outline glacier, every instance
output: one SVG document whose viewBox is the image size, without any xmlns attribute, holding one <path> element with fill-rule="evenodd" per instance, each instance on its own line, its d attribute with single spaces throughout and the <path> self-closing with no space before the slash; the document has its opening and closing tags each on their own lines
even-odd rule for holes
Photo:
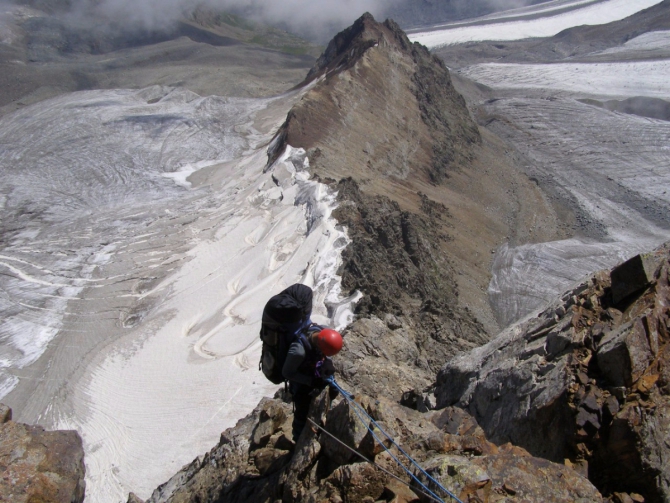
<svg viewBox="0 0 670 503">
<path fill-rule="evenodd" d="M 258 370 L 260 317 L 265 299 L 297 281 L 315 288 L 314 320 L 340 329 L 350 322 L 358 295 L 343 299 L 338 271 L 341 251 L 350 240 L 330 215 L 337 205 L 335 192 L 310 179 L 305 151 L 288 148 L 272 166 L 267 166 L 266 148 L 300 91 L 269 99 L 202 97 L 184 89 L 156 86 L 140 90 L 105 90 L 71 93 L 30 106 L 0 119 L 0 179 L 2 242 L 0 253 L 0 398 L 14 404 L 21 400 L 19 420 L 54 428 L 79 430 L 86 450 L 87 500 L 105 503 L 125 500 L 131 490 L 144 497 L 179 468 L 215 444 L 221 432 L 249 412 L 259 400 L 277 390 Z"/>
<path fill-rule="evenodd" d="M 410 39 L 432 48 L 455 44 L 488 40 L 493 41 L 505 41 L 539 37 L 549 37 L 573 26 L 605 24 L 623 19 L 640 11 L 658 4 L 662 0 L 617 0 L 591 1 L 576 0 L 572 1 L 549 2 L 515 11 L 505 11 L 465 22 L 439 25 L 434 27 L 421 28 L 407 31 Z"/>
</svg>

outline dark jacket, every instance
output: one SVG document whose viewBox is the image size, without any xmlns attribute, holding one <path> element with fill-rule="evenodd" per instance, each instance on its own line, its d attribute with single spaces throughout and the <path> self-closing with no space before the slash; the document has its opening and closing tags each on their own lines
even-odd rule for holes
<svg viewBox="0 0 670 503">
<path fill-rule="evenodd" d="M 321 383 L 321 379 L 316 374 L 316 367 L 318 363 L 327 359 L 315 348 L 311 345 L 309 340 L 305 336 L 301 336 L 290 345 L 282 371 L 283 375 L 287 380 L 310 387 L 315 387 Z"/>
</svg>

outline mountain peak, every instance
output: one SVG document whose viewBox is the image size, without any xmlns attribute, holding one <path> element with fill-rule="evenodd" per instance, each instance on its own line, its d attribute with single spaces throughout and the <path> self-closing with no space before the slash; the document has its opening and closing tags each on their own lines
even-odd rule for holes
<svg viewBox="0 0 670 503">
<path fill-rule="evenodd" d="M 393 20 L 387 20 L 383 23 L 376 21 L 370 12 L 366 12 L 349 27 L 338 33 L 329 43 L 325 51 L 319 58 L 305 80 L 310 81 L 326 72 L 339 68 L 348 68 L 366 51 L 383 41 L 399 45 L 407 51 L 411 43 L 400 27 Z"/>
<path fill-rule="evenodd" d="M 441 183 L 449 176 L 449 172 L 467 164 L 472 157 L 473 145 L 480 142 L 479 132 L 466 107 L 464 99 L 454 89 L 447 67 L 423 46 L 411 42 L 395 22 L 388 20 L 380 24 L 367 12 L 351 26 L 335 36 L 308 75 L 303 85 L 320 79 L 291 111 L 269 153 L 269 162 L 273 162 L 287 144 L 308 151 L 311 167 L 317 175 L 337 179 L 349 177 L 370 179 L 370 175 L 406 179 L 411 176 L 429 183 Z"/>
</svg>

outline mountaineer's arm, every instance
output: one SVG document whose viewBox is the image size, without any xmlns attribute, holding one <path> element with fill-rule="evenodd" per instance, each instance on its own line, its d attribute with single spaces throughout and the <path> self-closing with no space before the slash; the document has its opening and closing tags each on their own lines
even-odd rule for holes
<svg viewBox="0 0 670 503">
<path fill-rule="evenodd" d="M 290 345 L 282 371 L 284 378 L 297 383 L 312 387 L 314 381 L 313 377 L 297 371 L 307 355 L 304 346 L 298 340 Z"/>
</svg>

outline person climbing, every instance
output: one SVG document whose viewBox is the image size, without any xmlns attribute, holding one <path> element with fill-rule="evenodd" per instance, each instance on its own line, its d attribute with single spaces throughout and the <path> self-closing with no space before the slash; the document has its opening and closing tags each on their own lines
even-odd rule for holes
<svg viewBox="0 0 670 503">
<path fill-rule="evenodd" d="M 334 330 L 314 324 L 311 319 L 313 292 L 311 288 L 302 284 L 294 284 L 271 298 L 264 307 L 260 337 L 263 342 L 261 360 L 259 366 L 267 378 L 274 383 L 288 382 L 288 387 L 294 403 L 293 437 L 296 442 L 305 425 L 313 392 L 323 390 L 334 373 L 334 365 L 330 358 L 341 350 L 343 343 L 341 335 Z"/>
<path fill-rule="evenodd" d="M 341 349 L 343 345 L 342 337 L 337 331 L 327 328 L 307 332 L 308 336 L 302 334 L 290 345 L 282 371 L 283 375 L 289 382 L 289 388 L 294 404 L 294 417 L 292 427 L 293 440 L 297 441 L 306 424 L 310 404 L 315 391 L 322 391 L 327 385 L 329 380 L 335 373 L 334 365 L 330 357 L 336 355 Z"/>
</svg>

